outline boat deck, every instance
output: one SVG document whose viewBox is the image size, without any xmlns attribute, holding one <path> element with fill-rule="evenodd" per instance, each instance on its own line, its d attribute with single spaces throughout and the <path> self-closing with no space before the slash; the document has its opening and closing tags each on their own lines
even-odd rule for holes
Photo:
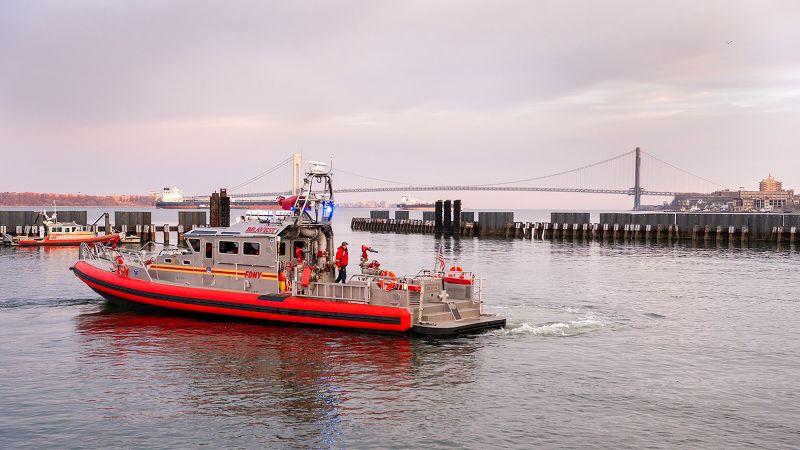
<svg viewBox="0 0 800 450">
<path fill-rule="evenodd" d="M 448 337 L 460 334 L 475 333 L 489 329 L 495 329 L 504 327 L 506 323 L 506 318 L 500 318 L 494 315 L 483 315 L 478 317 L 435 323 L 414 325 L 411 330 L 412 334 L 436 337 Z"/>
</svg>

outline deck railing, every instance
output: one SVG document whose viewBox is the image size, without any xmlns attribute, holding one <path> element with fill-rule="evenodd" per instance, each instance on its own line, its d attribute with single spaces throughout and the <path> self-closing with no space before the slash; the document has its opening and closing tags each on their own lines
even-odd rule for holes
<svg viewBox="0 0 800 450">
<path fill-rule="evenodd" d="M 121 248 L 111 248 L 99 243 L 92 244 L 82 243 L 79 249 L 79 260 L 105 260 L 114 265 L 118 256 L 122 256 L 127 266 L 139 267 L 143 269 L 149 280 L 152 281 L 148 268 L 142 258 L 142 254 L 140 251 Z"/>
</svg>

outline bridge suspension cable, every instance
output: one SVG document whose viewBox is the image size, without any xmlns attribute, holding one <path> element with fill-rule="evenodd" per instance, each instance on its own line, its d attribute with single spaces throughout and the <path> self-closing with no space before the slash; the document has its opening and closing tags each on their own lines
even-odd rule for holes
<svg viewBox="0 0 800 450">
<path fill-rule="evenodd" d="M 671 168 L 679 171 L 685 174 L 720 188 L 725 189 L 729 187 L 693 173 L 661 159 L 647 152 L 643 151 L 641 153 L 646 156 L 654 160 Z"/>
<path fill-rule="evenodd" d="M 551 174 L 516 180 L 496 183 L 476 184 L 471 184 L 472 187 L 497 186 L 513 184 L 541 180 L 574 173 L 620 159 L 632 155 L 636 150 L 632 150 L 607 159 L 590 164 L 575 168 Z"/>
<path fill-rule="evenodd" d="M 407 186 L 415 186 L 414 184 L 410 183 L 390 180 L 373 177 L 363 175 L 338 168 L 334 168 L 333 171 L 334 173 L 339 172 L 361 178 L 366 179 L 400 185 Z"/>
<path fill-rule="evenodd" d="M 289 157 L 276 165 L 267 170 L 244 182 L 237 185 L 230 189 L 231 192 L 238 190 L 254 182 L 259 180 L 268 175 L 283 167 L 288 164 L 292 161 L 292 157 Z"/>
</svg>

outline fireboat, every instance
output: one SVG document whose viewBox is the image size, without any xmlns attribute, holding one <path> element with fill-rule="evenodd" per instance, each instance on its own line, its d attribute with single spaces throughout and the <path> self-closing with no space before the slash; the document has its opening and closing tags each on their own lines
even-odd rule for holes
<svg viewBox="0 0 800 450">
<path fill-rule="evenodd" d="M 31 237 L 13 237 L 6 235 L 0 236 L 5 244 L 25 247 L 38 246 L 78 246 L 84 244 L 110 244 L 114 246 L 125 237 L 120 233 L 110 233 L 102 236 L 93 231 L 87 230 L 76 222 L 58 222 L 56 212 L 49 216 L 46 211 L 42 211 L 37 217 L 37 223 L 40 217 L 43 219 L 42 225 L 34 228 L 38 231 L 38 235 Z"/>
<path fill-rule="evenodd" d="M 415 275 L 397 276 L 363 253 L 359 272 L 340 284 L 335 283 L 335 264 L 330 260 L 335 248 L 331 221 L 334 211 L 332 175 L 324 163 L 310 162 L 301 193 L 283 201 L 283 213 L 240 222 L 226 228 L 196 228 L 185 234 L 186 248 L 164 246 L 159 252 L 107 247 L 101 244 L 85 244 L 81 246 L 79 259 L 70 269 L 78 278 L 103 297 L 115 303 L 144 305 L 178 311 L 261 320 L 280 323 L 433 336 L 449 336 L 506 326 L 506 319 L 484 311 L 484 280 L 456 266 L 443 270 L 421 270 Z"/>
</svg>

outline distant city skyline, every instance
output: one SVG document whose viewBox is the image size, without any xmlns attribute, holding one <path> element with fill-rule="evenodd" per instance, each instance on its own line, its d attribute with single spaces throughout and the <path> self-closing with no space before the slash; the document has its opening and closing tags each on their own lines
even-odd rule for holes
<svg viewBox="0 0 800 450">
<path fill-rule="evenodd" d="M 800 187 L 797 116 L 800 111 L 800 3 L 787 1 L 633 2 L 343 2 L 137 3 L 82 1 L 65 3 L 8 1 L 0 4 L 0 133 L 3 167 L 0 191 L 141 194 L 175 185 L 189 193 L 204 193 L 249 179 L 296 151 L 308 159 L 329 160 L 351 172 L 410 183 L 467 184 L 534 177 L 598 161 L 640 147 L 658 157 L 729 187 L 753 189 L 770 173 L 788 189 Z M 576 208 L 629 208 L 630 197 L 587 194 L 502 194 L 465 192 L 447 194 L 477 207 Z M 399 200 L 400 194 L 341 195 L 340 201 Z M 287 179 L 282 175 L 252 190 L 276 190 Z M 428 201 L 444 195 L 412 194 Z M 643 203 L 657 204 L 665 199 L 645 197 Z"/>
</svg>

